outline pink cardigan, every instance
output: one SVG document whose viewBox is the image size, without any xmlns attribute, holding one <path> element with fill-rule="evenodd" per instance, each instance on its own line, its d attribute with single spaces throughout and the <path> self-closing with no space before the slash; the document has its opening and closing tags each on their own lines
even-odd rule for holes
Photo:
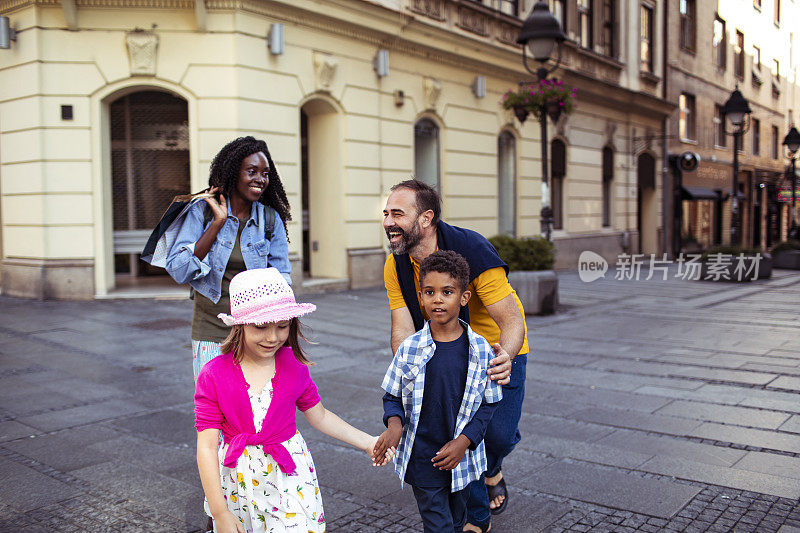
<svg viewBox="0 0 800 533">
<path fill-rule="evenodd" d="M 201 370 L 196 384 L 195 403 L 196 427 L 198 432 L 211 428 L 221 430 L 228 447 L 223 463 L 227 468 L 235 466 L 246 445 L 262 445 L 265 453 L 271 455 L 284 473 L 290 474 L 295 472 L 295 464 L 288 452 L 282 444 L 296 433 L 295 408 L 306 411 L 321 401 L 316 386 L 310 377 L 308 367 L 297 361 L 291 348 L 284 347 L 275 352 L 276 372 L 272 380 L 274 392 L 260 432 L 256 433 L 251 405 L 248 394 L 249 386 L 245 380 L 241 367 L 234 359 L 232 353 L 223 354 L 211 360 Z"/>
</svg>

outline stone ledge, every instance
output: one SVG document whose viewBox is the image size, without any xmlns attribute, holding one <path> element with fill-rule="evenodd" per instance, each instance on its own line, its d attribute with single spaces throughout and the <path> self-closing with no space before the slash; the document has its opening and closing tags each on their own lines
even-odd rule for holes
<svg viewBox="0 0 800 533">
<path fill-rule="evenodd" d="M 350 282 L 349 289 L 373 288 L 383 286 L 383 270 L 386 257 L 386 252 L 381 248 L 368 248 L 364 249 L 347 249 L 348 270 Z"/>
<path fill-rule="evenodd" d="M 508 277 L 510 283 L 515 290 L 523 305 L 526 315 L 543 314 L 553 314 L 558 306 L 558 278 L 553 270 L 546 271 L 515 271 L 509 272 Z"/>
<path fill-rule="evenodd" d="M 18 297 L 40 299 L 75 300 L 85 300 L 94 298 L 95 293 L 94 280 L 94 261 L 90 259 L 39 259 L 5 258 L 0 265 L 2 272 L 2 291 L 5 295 Z"/>
</svg>

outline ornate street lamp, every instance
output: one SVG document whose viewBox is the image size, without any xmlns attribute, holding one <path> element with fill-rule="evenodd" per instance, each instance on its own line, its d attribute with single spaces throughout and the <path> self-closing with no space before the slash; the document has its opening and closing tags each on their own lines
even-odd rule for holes
<svg viewBox="0 0 800 533">
<path fill-rule="evenodd" d="M 789 223 L 789 229 L 787 235 L 790 239 L 796 227 L 796 190 L 797 186 L 796 165 L 796 155 L 800 146 L 800 133 L 793 125 L 784 139 L 782 144 L 787 148 L 791 162 L 791 174 L 792 202 L 791 219 Z M 795 239 L 798 236 L 794 235 Z"/>
<path fill-rule="evenodd" d="M 530 14 L 523 24 L 516 42 L 523 47 L 523 64 L 526 70 L 537 77 L 541 81 L 546 79 L 549 74 L 559 67 L 561 56 L 561 44 L 566 38 L 559 22 L 551 13 L 546 2 L 540 0 L 534 6 Z M 551 241 L 551 231 L 553 219 L 548 182 L 547 139 L 547 116 L 549 115 L 554 122 L 558 120 L 561 110 L 557 104 L 553 106 L 544 105 L 543 111 L 540 115 L 541 133 L 542 191 L 541 228 L 546 239 Z M 534 71 L 528 64 L 527 49 L 540 66 Z M 551 67 L 547 68 L 546 64 L 550 59 L 554 48 L 557 48 L 557 59 Z M 523 123 L 527 117 L 527 110 L 523 115 L 515 110 L 518 119 Z"/>
<path fill-rule="evenodd" d="M 731 246 L 738 244 L 737 226 L 738 222 L 738 154 L 741 137 L 749 128 L 750 123 L 749 118 L 752 111 L 747 100 L 742 95 L 737 86 L 731 94 L 724 106 L 723 111 L 733 127 L 733 131 L 727 134 L 733 135 L 733 162 L 732 195 L 731 240 Z"/>
</svg>

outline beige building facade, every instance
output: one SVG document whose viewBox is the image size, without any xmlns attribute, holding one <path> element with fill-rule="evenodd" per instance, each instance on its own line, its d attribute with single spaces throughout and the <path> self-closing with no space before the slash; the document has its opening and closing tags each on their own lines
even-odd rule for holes
<svg viewBox="0 0 800 533">
<path fill-rule="evenodd" d="M 413 174 L 440 188 L 446 220 L 489 236 L 504 232 L 526 237 L 540 234 L 541 182 L 540 127 L 533 119 L 521 124 L 499 104 L 502 93 L 531 76 L 523 71 L 516 35 L 533 2 L 423 0 L 235 1 L 143 0 L 137 3 L 72 0 L 0 0 L 0 14 L 9 17 L 18 39 L 0 53 L 0 279 L 4 294 L 45 298 L 88 298 L 112 295 L 125 279 L 152 274 L 136 255 L 173 195 L 204 189 L 213 155 L 230 139 L 247 134 L 266 139 L 292 205 L 290 252 L 297 288 L 326 282 L 353 287 L 381 285 L 386 240 L 379 222 L 389 187 Z M 599 2 L 589 13 L 575 0 L 556 6 L 571 42 L 564 44 L 561 67 L 553 74 L 579 90 L 576 111 L 548 128 L 561 220 L 554 236 L 558 252 L 557 267 L 575 268 L 579 252 L 589 248 L 611 259 L 623 251 L 657 253 L 663 249 L 662 173 L 663 151 L 655 140 L 673 106 L 663 100 L 663 1 Z"/>
<path fill-rule="evenodd" d="M 790 204 L 779 199 L 781 189 L 789 186 L 786 152 L 781 143 L 796 119 L 799 100 L 797 71 L 800 45 L 797 41 L 797 20 L 800 15 L 800 4 L 790 0 L 757 0 L 745 2 L 669 0 L 667 98 L 677 106 L 669 121 L 670 153 L 676 155 L 689 151 L 699 154 L 702 161 L 695 172 L 683 172 L 681 184 L 672 174 L 668 189 L 674 187 L 675 196 L 667 195 L 667 212 L 673 213 L 673 224 L 668 225 L 673 252 L 702 250 L 716 244 L 729 244 L 731 240 L 733 173 L 733 127 L 724 115 L 723 107 L 735 88 L 739 89 L 753 111 L 739 145 L 737 241 L 744 246 L 765 250 L 786 238 L 789 222 Z"/>
</svg>

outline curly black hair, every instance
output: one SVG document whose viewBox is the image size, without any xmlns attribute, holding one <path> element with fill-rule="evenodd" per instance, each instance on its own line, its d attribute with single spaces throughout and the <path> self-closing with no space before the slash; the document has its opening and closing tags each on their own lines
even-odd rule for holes
<svg viewBox="0 0 800 533">
<path fill-rule="evenodd" d="M 282 219 L 288 237 L 288 228 L 287 221 L 291 220 L 290 207 L 284 188 L 265 141 L 246 136 L 237 138 L 225 145 L 215 157 L 211 164 L 209 179 L 209 186 L 221 188 L 223 194 L 229 197 L 232 191 L 236 188 L 243 159 L 255 153 L 262 152 L 266 155 L 269 167 L 268 173 L 269 183 L 259 199 L 262 204 L 272 207 Z"/>
<path fill-rule="evenodd" d="M 451 250 L 439 250 L 434 252 L 424 259 L 420 265 L 419 274 L 420 285 L 422 286 L 424 277 L 430 272 L 435 272 L 449 274 L 456 282 L 463 292 L 467 289 L 469 282 L 470 269 L 468 264 L 464 257 L 457 253 Z"/>
</svg>

